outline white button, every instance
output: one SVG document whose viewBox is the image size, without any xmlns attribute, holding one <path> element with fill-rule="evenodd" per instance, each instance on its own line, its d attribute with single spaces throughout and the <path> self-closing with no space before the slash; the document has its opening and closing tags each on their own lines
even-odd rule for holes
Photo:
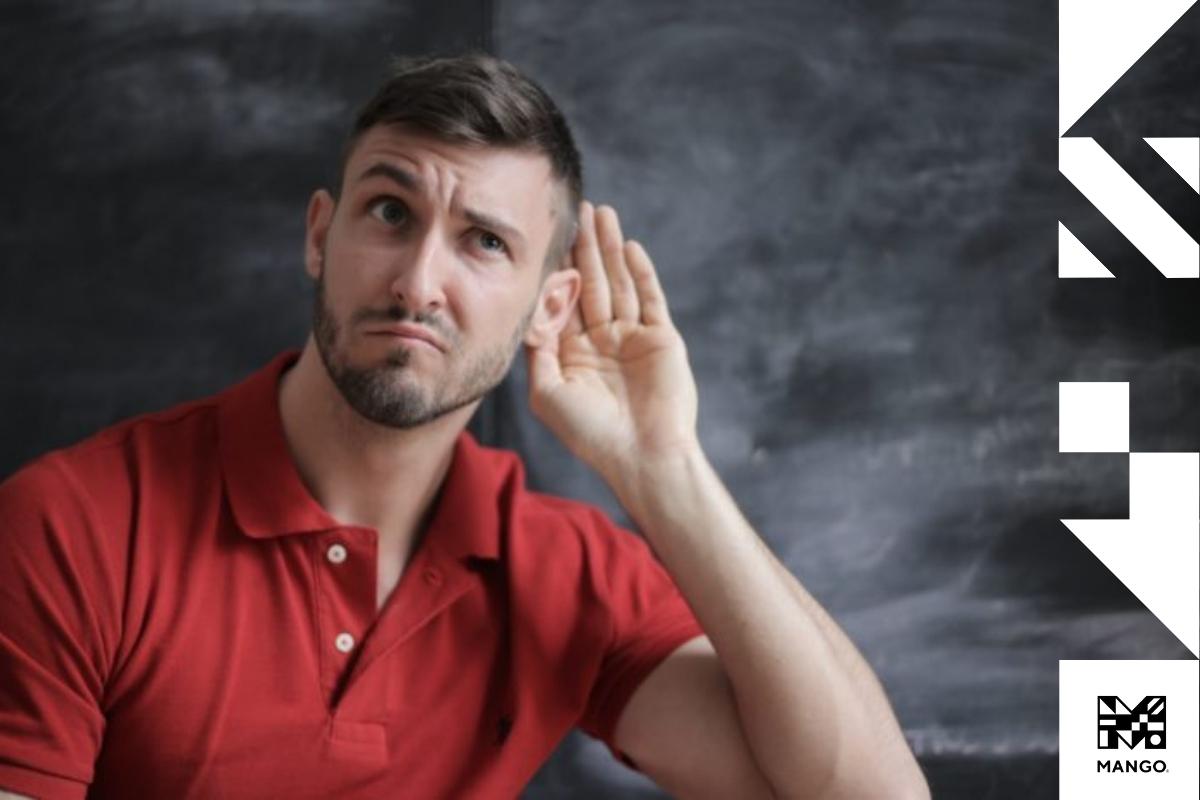
<svg viewBox="0 0 1200 800">
<path fill-rule="evenodd" d="M 335 645 L 336 649 L 343 653 L 346 653 L 353 649 L 355 642 L 353 636 L 347 632 L 343 632 L 338 635 L 335 640 Z"/>
<path fill-rule="evenodd" d="M 347 550 L 342 544 L 336 543 L 330 546 L 327 551 L 327 559 L 334 564 L 341 564 L 347 559 Z"/>
</svg>

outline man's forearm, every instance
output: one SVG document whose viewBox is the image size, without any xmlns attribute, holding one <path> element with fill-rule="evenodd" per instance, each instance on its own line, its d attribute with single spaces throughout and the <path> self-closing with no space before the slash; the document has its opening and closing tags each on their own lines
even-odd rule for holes
<svg viewBox="0 0 1200 800">
<path fill-rule="evenodd" d="M 918 797 L 928 795 L 924 782 L 875 675 L 845 635 L 773 555 L 749 525 L 698 447 L 687 452 L 606 477 L 691 605 L 715 649 L 732 685 L 744 734 L 762 772 L 780 797 Z"/>
</svg>

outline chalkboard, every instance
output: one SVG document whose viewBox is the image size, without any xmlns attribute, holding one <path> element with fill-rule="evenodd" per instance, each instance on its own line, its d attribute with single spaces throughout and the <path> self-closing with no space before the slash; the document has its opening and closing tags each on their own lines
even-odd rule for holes
<svg viewBox="0 0 1200 800">
<path fill-rule="evenodd" d="M 702 437 L 710 456 L 771 548 L 845 627 L 878 672 L 939 797 L 1055 797 L 1058 659 L 1183 657 L 1186 651 L 1057 520 L 1126 514 L 1128 467 L 1124 457 L 1057 453 L 1057 382 L 1068 380 L 1130 380 L 1134 450 L 1200 450 L 1197 290 L 1158 278 L 1057 173 L 1057 26 L 1053 2 L 832 2 L 639 0 L 588 4 L 525 0 L 493 2 L 110 2 L 5 4 L 0 10 L 0 231 L 6 257 L 0 261 L 0 475 L 116 420 L 220 390 L 306 335 L 312 295 L 300 261 L 304 205 L 312 188 L 328 182 L 347 121 L 393 54 L 487 48 L 529 70 L 565 108 L 584 154 L 588 196 L 619 208 L 627 232 L 645 243 L 659 268 L 700 384 Z M 1195 202 L 1135 141 L 1140 136 L 1199 135 L 1196 64 L 1197 8 L 1079 124 L 1137 171 L 1195 236 Z M 623 518 L 611 495 L 526 413 L 520 365 L 472 423 L 484 440 L 520 450 L 536 487 L 596 502 Z M 526 798 L 661 796 L 646 780 L 617 765 L 598 743 L 572 735 L 528 787 Z M 1057 220 L 1122 269 L 1117 282 L 1076 284 L 1055 278 Z M 1129 130 L 1128 119 L 1153 121 L 1154 130 Z"/>
</svg>

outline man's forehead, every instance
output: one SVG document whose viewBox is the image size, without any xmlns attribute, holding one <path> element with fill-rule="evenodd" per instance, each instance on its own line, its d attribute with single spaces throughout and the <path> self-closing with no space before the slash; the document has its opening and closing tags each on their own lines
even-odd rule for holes
<svg viewBox="0 0 1200 800">
<path fill-rule="evenodd" d="M 363 134 L 347 160 L 346 179 L 348 188 L 371 178 L 386 177 L 386 170 L 377 169 L 382 165 L 398 168 L 412 178 L 413 190 L 435 190 L 439 182 L 452 181 L 459 190 L 483 197 L 494 195 L 497 201 L 535 201 L 557 193 L 548 157 L 540 153 L 522 148 L 453 143 L 394 126 L 376 126 Z M 552 212 L 557 210 L 557 203 L 552 203 Z"/>
</svg>

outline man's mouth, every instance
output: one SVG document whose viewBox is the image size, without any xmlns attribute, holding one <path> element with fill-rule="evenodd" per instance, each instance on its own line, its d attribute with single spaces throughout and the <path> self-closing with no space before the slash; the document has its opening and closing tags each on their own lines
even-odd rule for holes
<svg viewBox="0 0 1200 800">
<path fill-rule="evenodd" d="M 368 332 L 373 335 L 385 335 L 416 343 L 423 346 L 428 346 L 445 353 L 446 347 L 441 338 L 425 327 L 409 323 L 394 323 Z"/>
</svg>

